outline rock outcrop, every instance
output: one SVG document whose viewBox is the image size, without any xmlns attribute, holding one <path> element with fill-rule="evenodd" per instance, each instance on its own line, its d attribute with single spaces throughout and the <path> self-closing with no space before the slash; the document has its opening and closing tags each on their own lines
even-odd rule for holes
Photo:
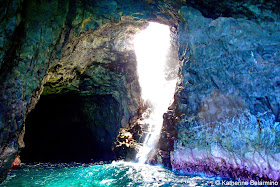
<svg viewBox="0 0 280 187">
<path fill-rule="evenodd" d="M 199 11 L 189 7 L 182 7 L 180 10 L 181 20 L 179 28 L 179 57 L 183 64 L 181 71 L 183 77 L 175 96 L 174 106 L 176 137 L 174 141 L 174 149 L 171 153 L 171 164 L 173 169 L 182 171 L 186 173 L 204 172 L 209 174 L 248 179 L 261 179 L 280 180 L 280 126 L 279 122 L 280 104 L 280 24 L 276 22 L 262 22 L 258 23 L 243 19 L 225 18 L 221 17 L 216 19 L 205 18 Z"/>
</svg>

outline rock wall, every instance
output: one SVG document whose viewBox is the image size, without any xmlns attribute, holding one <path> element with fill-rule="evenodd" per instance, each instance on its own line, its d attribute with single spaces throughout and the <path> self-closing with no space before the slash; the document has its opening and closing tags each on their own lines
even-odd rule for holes
<svg viewBox="0 0 280 187">
<path fill-rule="evenodd" d="M 206 17 L 212 18 L 225 17 L 243 18 L 258 21 L 279 21 L 279 12 L 280 2 L 276 0 L 249 0 L 245 1 L 239 0 L 238 1 L 234 0 L 221 1 L 211 0 L 190 0 L 188 1 L 182 1 L 186 4 L 193 7 L 198 10 Z"/>
<path fill-rule="evenodd" d="M 175 120 L 175 131 L 173 138 L 174 148 L 170 155 L 172 168 L 186 173 L 204 172 L 208 174 L 248 179 L 263 179 L 280 180 L 280 121 L 279 117 L 280 109 L 280 24 L 276 22 L 255 22 L 243 19 L 226 18 L 222 17 L 215 19 L 205 18 L 198 10 L 185 6 L 180 9 L 179 44 L 179 57 L 183 64 L 181 71 L 183 78 L 176 93 L 173 108 L 173 117 L 166 116 L 166 121 Z"/>
</svg>

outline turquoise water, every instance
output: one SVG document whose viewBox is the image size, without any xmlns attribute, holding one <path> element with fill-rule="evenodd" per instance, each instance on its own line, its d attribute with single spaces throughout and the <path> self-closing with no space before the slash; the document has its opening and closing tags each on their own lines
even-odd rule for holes
<svg viewBox="0 0 280 187">
<path fill-rule="evenodd" d="M 77 164 L 73 165 L 63 164 L 46 164 L 28 165 L 22 164 L 20 168 L 9 173 L 7 180 L 3 183 L 0 186 L 10 186 L 14 187 L 29 186 L 27 187 L 36 186 L 58 187 L 63 186 L 71 187 L 80 186 L 85 186 L 104 187 L 111 186 L 115 187 L 136 186 L 161 186 L 165 187 L 170 186 L 209 186 L 217 179 L 198 176 L 182 176 L 174 174 L 172 171 L 161 167 L 127 162 L 112 162 L 111 164 L 95 165 L 87 165 Z"/>
</svg>

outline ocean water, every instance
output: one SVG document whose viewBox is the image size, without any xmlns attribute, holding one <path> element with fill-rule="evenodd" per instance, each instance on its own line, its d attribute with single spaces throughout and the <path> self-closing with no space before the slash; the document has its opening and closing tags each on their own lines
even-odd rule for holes
<svg viewBox="0 0 280 187">
<path fill-rule="evenodd" d="M 119 162 L 113 162 L 109 164 L 98 165 L 78 164 L 42 164 L 30 165 L 22 164 L 19 169 L 14 170 L 10 172 L 7 178 L 0 186 L 15 187 L 31 187 L 35 186 L 58 187 L 72 187 L 81 186 L 88 187 L 86 186 L 101 187 L 116 187 L 157 186 L 167 187 L 170 186 L 216 186 L 214 183 L 221 179 L 198 176 L 187 176 L 177 175 L 173 172 L 160 166 L 154 166 L 142 164 L 118 161 Z"/>
</svg>

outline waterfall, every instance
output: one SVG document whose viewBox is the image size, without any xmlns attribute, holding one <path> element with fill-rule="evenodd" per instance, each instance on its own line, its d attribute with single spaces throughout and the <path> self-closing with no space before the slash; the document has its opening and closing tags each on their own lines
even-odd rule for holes
<svg viewBox="0 0 280 187">
<path fill-rule="evenodd" d="M 139 83 L 141 87 L 141 94 L 143 101 L 149 104 L 150 113 L 140 122 L 148 125 L 147 134 L 143 143 L 143 145 L 136 156 L 136 160 L 141 163 L 145 163 L 148 159 L 149 156 L 156 146 L 160 137 L 163 121 L 163 115 L 167 110 L 173 100 L 177 80 L 176 78 L 170 79 L 170 68 L 168 63 L 168 59 L 171 43 L 170 34 L 170 30 L 168 26 L 157 23 L 151 22 L 147 28 L 135 36 L 134 43 L 135 51 L 137 59 L 137 70 L 139 79 Z"/>
</svg>

